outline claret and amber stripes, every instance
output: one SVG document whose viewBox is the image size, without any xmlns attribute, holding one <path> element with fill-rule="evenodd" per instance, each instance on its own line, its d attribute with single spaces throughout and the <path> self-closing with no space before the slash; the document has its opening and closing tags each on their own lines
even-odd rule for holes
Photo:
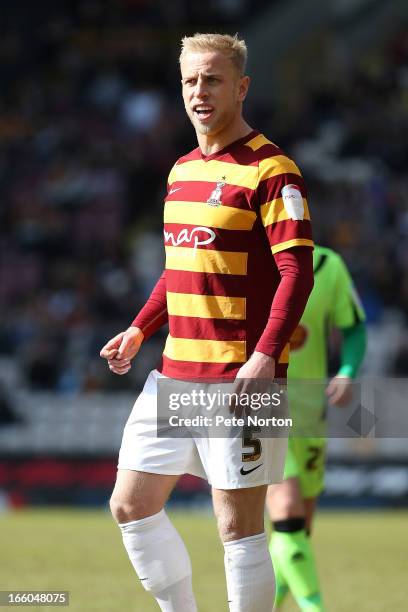
<svg viewBox="0 0 408 612">
<path fill-rule="evenodd" d="M 313 246 L 310 227 L 310 217 L 303 180 L 296 164 L 262 134 L 253 132 L 222 151 L 206 157 L 197 149 L 177 162 L 170 173 L 164 215 L 167 308 L 170 331 L 163 355 L 163 373 L 174 378 L 232 378 L 253 351 L 265 327 L 273 298 L 279 279 L 272 253 L 298 246 Z M 284 204 L 281 191 L 287 185 L 295 185 L 300 192 L 304 208 L 303 219 L 293 219 Z M 278 373 L 284 375 L 289 353 L 287 345 L 279 360 Z"/>
<path fill-rule="evenodd" d="M 282 196 L 264 204 L 260 208 L 261 216 L 263 224 L 265 227 L 274 223 L 290 220 L 290 217 L 284 206 Z M 303 200 L 305 208 L 305 212 L 304 219 L 310 221 L 310 215 L 307 203 L 307 199 L 304 198 Z"/>
<path fill-rule="evenodd" d="M 200 160 L 192 160 L 179 165 L 174 166 L 169 176 L 169 185 L 180 184 L 183 182 L 198 181 L 213 183 L 220 181 L 225 177 L 225 181 L 230 184 L 254 190 L 257 188 L 260 178 L 263 180 L 287 173 L 301 176 L 300 171 L 295 163 L 284 155 L 276 155 L 262 160 L 258 162 L 254 161 L 253 165 L 240 165 L 236 163 L 214 160 L 207 162 Z"/>
<path fill-rule="evenodd" d="M 196 248 L 165 246 L 166 260 L 166 269 L 195 272 L 241 275 L 246 275 L 247 271 L 247 262 L 248 254 L 243 252 L 242 253 Z"/>
<path fill-rule="evenodd" d="M 240 297 L 232 297 L 212 295 L 203 295 L 180 293 L 176 293 L 167 291 L 167 309 L 169 315 L 197 317 L 215 319 L 239 319 L 244 320 L 246 317 L 246 298 Z"/>
<path fill-rule="evenodd" d="M 169 334 L 166 343 L 164 353 L 168 358 L 175 359 L 181 359 L 192 362 L 213 363 L 227 363 L 232 362 L 239 363 L 243 363 L 247 360 L 246 353 L 246 341 L 237 341 L 198 339 L 174 338 Z"/>
<path fill-rule="evenodd" d="M 255 212 L 250 210 L 244 210 L 232 207 L 211 207 L 206 203 L 202 202 L 182 201 L 173 201 L 165 203 L 164 216 L 164 223 L 190 224 L 196 226 L 204 226 L 212 228 L 221 228 L 233 230 L 251 230 L 255 221 L 257 216 Z"/>
</svg>

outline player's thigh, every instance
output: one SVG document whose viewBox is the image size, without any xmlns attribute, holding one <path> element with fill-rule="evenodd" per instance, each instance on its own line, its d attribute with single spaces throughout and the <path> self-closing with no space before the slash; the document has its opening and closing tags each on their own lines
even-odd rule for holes
<svg viewBox="0 0 408 612">
<path fill-rule="evenodd" d="M 275 485 L 271 485 L 268 489 L 267 496 L 267 508 L 271 520 L 282 520 L 305 515 L 302 500 L 301 485 L 299 477 L 301 470 L 297 445 L 297 440 L 290 438 L 288 442 L 288 447 L 285 459 L 283 481 Z"/>
<path fill-rule="evenodd" d="M 326 438 L 312 438 L 290 437 L 288 445 L 288 450 L 285 461 L 284 472 L 284 481 L 293 478 L 298 478 L 301 493 L 303 498 L 313 498 L 319 495 L 323 489 L 324 483 L 324 476 L 326 449 Z"/>
<path fill-rule="evenodd" d="M 218 529 L 222 541 L 231 541 L 258 534 L 264 532 L 264 516 L 265 498 L 267 485 L 263 485 L 247 488 L 230 489 L 226 490 L 213 488 L 212 491 L 214 511 L 217 519 Z"/>
<path fill-rule="evenodd" d="M 301 517 L 305 516 L 305 511 L 301 489 L 298 477 L 287 478 L 278 484 L 269 486 L 267 494 L 266 503 L 269 516 L 272 521 L 285 520 L 290 518 Z"/>
<path fill-rule="evenodd" d="M 179 475 L 166 475 L 123 469 L 118 469 L 115 486 L 111 498 L 110 502 L 112 513 L 118 522 L 125 522 L 142 519 L 157 513 L 163 508 L 169 496 L 177 482 Z"/>
<path fill-rule="evenodd" d="M 294 451 L 299 468 L 298 475 L 303 498 L 315 498 L 321 493 L 324 487 L 324 476 L 326 456 L 326 449 L 327 443 L 324 438 L 300 438 L 294 440 Z"/>
</svg>

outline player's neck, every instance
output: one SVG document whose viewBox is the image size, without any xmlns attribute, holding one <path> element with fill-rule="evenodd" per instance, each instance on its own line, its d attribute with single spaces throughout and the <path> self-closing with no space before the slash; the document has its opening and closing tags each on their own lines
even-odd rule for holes
<svg viewBox="0 0 408 612">
<path fill-rule="evenodd" d="M 198 143 L 203 155 L 211 155 L 223 149 L 232 143 L 244 137 L 250 133 L 253 129 L 241 117 L 239 122 L 214 135 L 201 134 L 197 133 L 197 137 Z"/>
</svg>

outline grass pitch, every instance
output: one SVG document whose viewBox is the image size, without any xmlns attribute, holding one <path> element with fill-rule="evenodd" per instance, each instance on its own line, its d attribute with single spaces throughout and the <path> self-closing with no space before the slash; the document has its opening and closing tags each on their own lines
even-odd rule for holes
<svg viewBox="0 0 408 612">
<path fill-rule="evenodd" d="M 107 512 L 71 510 L 35 510 L 0 514 L 0 590 L 69 590 L 70 597 L 69 611 L 128 612 L 157 612 L 158 607 L 143 590 L 134 574 L 123 548 L 119 530 Z M 322 513 L 317 517 L 313 539 L 328 612 L 402 612 L 408 609 L 408 593 L 406 578 L 408 563 L 408 512 L 356 513 Z M 174 513 L 172 517 L 186 543 L 192 559 L 195 591 L 197 597 L 199 612 L 227 612 L 222 549 L 218 539 L 212 515 L 192 513 Z M 298 609 L 289 600 L 284 611 L 293 612 Z M 30 610 L 42 610 L 51 608 L 30 606 Z"/>
</svg>

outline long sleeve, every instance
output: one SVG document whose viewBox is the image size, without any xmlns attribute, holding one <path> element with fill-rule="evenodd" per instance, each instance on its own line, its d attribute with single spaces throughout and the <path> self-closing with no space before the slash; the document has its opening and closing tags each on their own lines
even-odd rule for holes
<svg viewBox="0 0 408 612">
<path fill-rule="evenodd" d="M 282 351 L 300 320 L 307 302 L 310 293 L 313 287 L 313 266 L 312 249 L 308 247 L 296 247 L 275 253 L 274 257 L 281 276 L 281 280 L 272 303 L 268 322 L 255 350 L 272 356 L 277 362 Z"/>
<path fill-rule="evenodd" d="M 145 340 L 155 333 L 158 329 L 168 321 L 166 294 L 166 280 L 165 271 L 164 271 L 153 289 L 151 294 L 144 306 L 133 321 L 131 325 L 140 328 L 144 335 Z"/>
<path fill-rule="evenodd" d="M 354 378 L 357 374 L 359 368 L 364 357 L 366 345 L 366 337 L 365 312 L 349 272 L 342 258 L 338 254 L 332 255 L 332 268 L 335 272 L 335 279 L 334 292 L 331 307 L 330 319 L 332 324 L 341 330 L 343 339 L 341 353 L 341 365 L 338 374 Z"/>
<path fill-rule="evenodd" d="M 347 376 L 351 378 L 355 378 L 363 360 L 366 348 L 366 327 L 364 321 L 351 327 L 347 328 L 341 330 L 343 338 L 341 354 L 341 364 L 338 375 Z"/>
</svg>

